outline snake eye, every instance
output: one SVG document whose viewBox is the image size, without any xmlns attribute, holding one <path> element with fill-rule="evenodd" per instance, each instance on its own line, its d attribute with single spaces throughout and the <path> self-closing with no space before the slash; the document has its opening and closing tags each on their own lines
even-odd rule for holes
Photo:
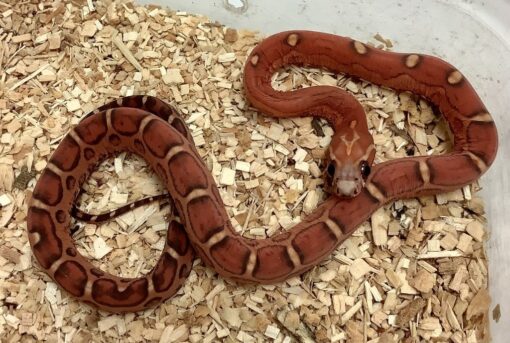
<svg viewBox="0 0 510 343">
<path fill-rule="evenodd" d="M 360 170 L 361 174 L 364 179 L 367 179 L 370 174 L 371 170 L 371 168 L 367 161 L 361 161 L 360 164 Z"/>
<path fill-rule="evenodd" d="M 331 177 L 333 177 L 335 173 L 335 169 L 336 169 L 334 164 L 333 162 L 329 162 L 328 166 L 327 167 L 327 174 Z"/>
</svg>

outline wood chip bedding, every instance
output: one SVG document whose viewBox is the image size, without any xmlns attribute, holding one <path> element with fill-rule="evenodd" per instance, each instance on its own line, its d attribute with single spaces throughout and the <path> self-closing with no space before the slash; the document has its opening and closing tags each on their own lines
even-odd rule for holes
<svg viewBox="0 0 510 343">
<path fill-rule="evenodd" d="M 128 2 L 94 1 L 0 2 L 0 299 L 0 333 L 4 342 L 31 341 L 101 342 L 105 341 L 208 342 L 411 342 L 420 341 L 483 342 L 489 340 L 488 323 L 489 294 L 486 256 L 484 249 L 487 228 L 478 184 L 448 194 L 398 201 L 379 210 L 328 259 L 308 273 L 275 286 L 240 285 L 221 278 L 197 260 L 187 282 L 178 295 L 154 309 L 135 314 L 115 315 L 100 312 L 76 301 L 60 290 L 33 262 L 26 234 L 26 205 L 38 175 L 63 135 L 87 113 L 114 98 L 135 94 L 155 95 L 179 107 L 184 113 L 199 150 L 220 187 L 222 197 L 237 230 L 251 238 L 264 237 L 289 228 L 310 213 L 326 196 L 322 187 L 322 158 L 333 131 L 324 122 L 310 118 L 275 120 L 251 109 L 243 97 L 242 82 L 245 57 L 261 38 L 256 32 L 235 30 L 196 15 Z M 377 148 L 377 161 L 419 154 L 440 154 L 449 150 L 448 131 L 426 101 L 322 70 L 290 67 L 274 76 L 275 89 L 285 90 L 316 85 L 339 86 L 353 93 L 365 108 Z M 154 203 L 99 226 L 76 222 L 78 249 L 108 272 L 131 277 L 148 272 L 154 265 L 162 248 L 170 208 Z M 81 208 L 93 213 L 103 212 L 141 198 L 161 193 L 163 187 L 142 159 L 124 153 L 105 163 L 90 177 L 79 200 Z M 392 48 L 391 41 L 375 34 L 373 44 L 382 48 Z"/>
</svg>

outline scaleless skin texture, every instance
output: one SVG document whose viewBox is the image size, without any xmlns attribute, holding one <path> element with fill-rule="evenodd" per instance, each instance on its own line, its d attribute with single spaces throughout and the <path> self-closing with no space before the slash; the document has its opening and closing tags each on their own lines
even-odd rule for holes
<svg viewBox="0 0 510 343">
<path fill-rule="evenodd" d="M 277 92 L 271 87 L 270 78 L 278 68 L 290 64 L 317 66 L 344 73 L 400 91 L 411 91 L 426 98 L 439 107 L 454 136 L 454 151 L 446 155 L 398 159 L 374 165 L 354 198 L 331 196 L 299 224 L 289 230 L 266 239 L 247 239 L 234 232 L 213 178 L 196 151 L 190 135 L 176 110 L 156 98 L 136 96 L 122 99 L 104 106 L 86 118 L 65 137 L 52 156 L 36 185 L 28 211 L 28 232 L 34 255 L 44 270 L 63 288 L 76 297 L 102 309 L 114 312 L 137 311 L 155 305 L 174 294 L 190 271 L 194 250 L 205 262 L 222 276 L 243 282 L 276 283 L 305 272 L 322 261 L 379 207 L 392 200 L 454 190 L 473 182 L 481 176 L 493 162 L 497 148 L 497 132 L 491 117 L 472 87 L 459 71 L 442 60 L 430 56 L 384 52 L 347 38 L 316 32 L 295 31 L 276 34 L 266 39 L 253 50 L 245 67 L 245 89 L 250 102 L 259 109 L 275 117 L 317 115 L 326 118 L 336 130 L 330 149 L 336 169 L 343 168 L 344 158 L 357 162 L 341 145 L 347 142 L 338 137 L 339 133 L 347 134 L 345 125 L 352 126 L 360 138 L 354 143 L 348 139 L 351 149 L 362 140 L 367 161 L 371 163 L 372 140 L 366 126 L 366 118 L 360 106 L 349 94 L 332 87 L 315 87 L 288 92 Z M 122 151 L 129 151 L 143 157 L 164 182 L 179 215 L 182 225 L 174 221 L 170 225 L 167 244 L 157 265 L 147 276 L 131 279 L 125 279 L 102 272 L 77 252 L 69 230 L 71 209 L 82 184 L 98 163 L 106 157 Z"/>
</svg>

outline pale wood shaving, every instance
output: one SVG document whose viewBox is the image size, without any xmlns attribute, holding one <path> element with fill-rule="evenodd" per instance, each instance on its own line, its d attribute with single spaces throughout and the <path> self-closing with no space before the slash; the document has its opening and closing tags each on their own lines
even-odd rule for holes
<svg viewBox="0 0 510 343">
<path fill-rule="evenodd" d="M 120 36 L 114 36 L 112 40 L 113 42 L 122 53 L 125 57 L 140 73 L 144 70 L 138 61 L 128 48 L 119 37 Z"/>
</svg>

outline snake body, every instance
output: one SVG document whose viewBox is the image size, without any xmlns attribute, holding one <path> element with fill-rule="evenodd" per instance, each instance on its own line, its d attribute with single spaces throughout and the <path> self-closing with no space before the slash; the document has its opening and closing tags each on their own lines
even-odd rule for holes
<svg viewBox="0 0 510 343">
<path fill-rule="evenodd" d="M 247 60 L 244 79 L 246 94 L 251 104 L 269 115 L 281 118 L 308 115 L 317 115 L 327 119 L 335 129 L 335 136 L 349 125 L 354 127 L 354 134 L 368 151 L 373 148 L 364 112 L 351 95 L 334 87 L 313 87 L 287 92 L 276 92 L 271 85 L 271 76 L 284 65 L 311 65 L 350 75 L 399 91 L 409 91 L 422 96 L 436 105 L 446 120 L 453 135 L 453 152 L 444 155 L 403 158 L 375 164 L 354 197 L 331 196 L 299 224 L 287 231 L 265 239 L 247 239 L 234 231 L 212 176 L 197 153 L 190 134 L 176 109 L 153 97 L 133 96 L 105 105 L 89 115 L 68 133 L 54 152 L 35 186 L 28 210 L 28 234 L 35 258 L 52 279 L 73 296 L 102 309 L 114 312 L 137 311 L 156 305 L 176 293 L 190 271 L 194 252 L 209 266 L 224 277 L 242 282 L 275 283 L 305 272 L 323 260 L 379 207 L 392 200 L 454 190 L 476 181 L 493 162 L 497 149 L 497 132 L 494 122 L 474 89 L 458 70 L 438 58 L 422 55 L 385 52 L 351 39 L 329 34 L 306 31 L 291 31 L 269 36 L 253 50 Z M 71 209 L 82 184 L 99 162 L 122 151 L 128 151 L 143 157 L 163 181 L 174 203 L 181 222 L 172 221 L 169 226 L 166 243 L 159 261 L 149 274 L 136 278 L 123 278 L 111 275 L 95 267 L 77 251 L 70 233 Z M 331 154 L 345 150 L 346 140 L 332 138 Z M 346 141 L 353 147 L 353 137 Z"/>
</svg>

